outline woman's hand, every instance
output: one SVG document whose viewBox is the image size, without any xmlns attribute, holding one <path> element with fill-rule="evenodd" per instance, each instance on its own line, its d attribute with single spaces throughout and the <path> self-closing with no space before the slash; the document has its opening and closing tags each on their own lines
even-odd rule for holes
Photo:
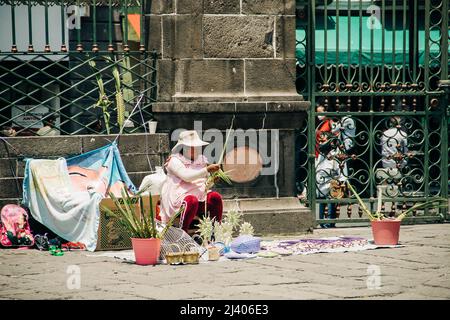
<svg viewBox="0 0 450 320">
<path fill-rule="evenodd" d="M 210 174 L 211 173 L 218 171 L 220 169 L 220 165 L 218 164 L 211 164 L 207 166 L 207 170 Z"/>
</svg>

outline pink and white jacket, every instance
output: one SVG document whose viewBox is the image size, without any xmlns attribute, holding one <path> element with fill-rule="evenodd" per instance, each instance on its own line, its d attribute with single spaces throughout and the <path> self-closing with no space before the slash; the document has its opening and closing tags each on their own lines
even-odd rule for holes
<svg viewBox="0 0 450 320">
<path fill-rule="evenodd" d="M 207 158 L 201 154 L 193 161 L 186 158 L 180 154 L 175 154 L 170 156 L 165 165 L 167 173 L 167 177 L 163 185 L 161 195 L 161 208 L 160 215 L 163 223 L 167 223 L 171 216 L 177 212 L 180 208 L 184 199 L 188 195 L 192 195 L 197 197 L 200 202 L 206 201 L 206 182 L 208 175 L 206 167 L 208 165 Z"/>
</svg>

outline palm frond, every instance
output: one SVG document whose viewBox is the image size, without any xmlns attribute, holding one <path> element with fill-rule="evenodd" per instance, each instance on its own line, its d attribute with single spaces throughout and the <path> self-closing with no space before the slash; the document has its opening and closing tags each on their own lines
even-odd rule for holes
<svg viewBox="0 0 450 320">
<path fill-rule="evenodd" d="M 428 200 L 428 201 L 421 203 L 416 204 L 410 208 L 405 211 L 396 218 L 399 220 L 401 220 L 411 213 L 416 210 L 423 209 L 435 209 L 444 208 L 448 207 L 447 201 L 449 200 L 442 198 L 438 198 L 436 199 Z"/>
<path fill-rule="evenodd" d="M 121 82 L 119 70 L 118 69 L 116 64 L 115 66 L 114 64 L 112 73 L 115 80 L 116 93 L 115 96 L 116 103 L 117 117 L 117 123 L 121 131 L 125 121 L 125 104 L 121 88 Z"/>
<path fill-rule="evenodd" d="M 366 213 L 371 221 L 376 220 L 378 219 L 373 215 L 359 196 L 358 194 L 348 180 L 347 179 L 347 184 L 349 188 L 355 196 L 364 213 Z"/>
<path fill-rule="evenodd" d="M 164 228 L 159 234 L 160 238 L 163 238 L 165 234 L 166 234 L 169 229 L 173 224 L 175 220 L 181 213 L 186 208 L 182 205 L 180 209 L 173 215 L 172 216 Z"/>
<path fill-rule="evenodd" d="M 184 207 L 182 207 L 174 214 L 161 232 L 158 232 L 154 209 L 153 208 L 153 202 L 152 195 L 149 193 L 149 200 L 150 208 L 148 213 L 144 209 L 144 201 L 142 196 L 138 196 L 139 212 L 135 212 L 138 207 L 131 205 L 133 200 L 125 186 L 121 191 L 122 195 L 121 202 L 113 193 L 109 193 L 110 196 L 118 210 L 115 212 L 108 208 L 102 206 L 102 210 L 106 211 L 110 215 L 118 219 L 121 224 L 126 228 L 131 237 L 140 238 L 162 238 L 170 227 L 173 225 L 174 221 L 181 213 Z"/>
</svg>

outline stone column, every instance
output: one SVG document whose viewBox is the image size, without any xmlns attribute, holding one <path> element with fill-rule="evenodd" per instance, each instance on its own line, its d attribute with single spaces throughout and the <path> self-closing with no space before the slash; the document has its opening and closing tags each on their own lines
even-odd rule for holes
<svg viewBox="0 0 450 320">
<path fill-rule="evenodd" d="M 213 128 L 222 129 L 229 128 L 233 115 L 236 119 L 235 126 L 242 129 L 254 128 L 259 130 L 263 124 L 266 129 L 274 128 L 288 130 L 288 133 L 280 134 L 281 139 L 287 137 L 285 141 L 280 141 L 285 151 L 283 161 L 289 164 L 280 168 L 287 182 L 280 187 L 285 196 L 294 196 L 293 179 L 294 175 L 294 158 L 293 129 L 301 126 L 310 104 L 297 94 L 295 86 L 296 74 L 295 41 L 295 0 L 153 0 L 151 11 L 147 16 L 149 28 L 148 35 L 148 50 L 155 49 L 162 55 L 157 64 L 158 90 L 157 102 L 153 106 L 153 112 L 158 121 L 158 130 L 169 131 L 179 128 L 193 129 L 195 120 L 201 120 L 203 129 Z M 254 196 L 255 192 L 245 193 L 233 192 L 244 196 Z"/>
<path fill-rule="evenodd" d="M 295 44 L 295 0 L 153 0 L 151 13 L 147 15 L 149 30 L 148 49 L 155 49 L 162 54 L 158 64 L 158 101 L 153 110 L 159 121 L 159 128 L 169 130 L 175 126 L 192 127 L 192 113 L 197 114 L 196 119 L 207 118 L 207 113 L 227 113 L 235 111 L 257 113 L 265 112 L 282 114 L 287 112 L 291 115 L 279 115 L 276 127 L 298 127 L 303 117 L 303 112 L 309 105 L 296 93 L 295 84 L 296 73 Z M 187 114 L 181 121 L 172 115 Z M 292 113 L 299 113 L 293 120 Z M 250 121 L 247 126 L 253 127 Z"/>
</svg>

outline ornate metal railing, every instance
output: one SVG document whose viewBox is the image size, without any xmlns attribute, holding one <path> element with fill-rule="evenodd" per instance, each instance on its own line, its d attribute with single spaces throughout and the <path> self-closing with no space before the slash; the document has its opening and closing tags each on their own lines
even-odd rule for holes
<svg viewBox="0 0 450 320">
<path fill-rule="evenodd" d="M 125 132 L 143 132 L 143 124 L 152 117 L 151 110 L 152 102 L 156 100 L 156 52 L 147 50 L 148 24 L 144 13 L 148 11 L 148 1 L 92 1 L 0 1 L 2 20 L 0 62 L 0 127 L 4 135 L 14 134 L 19 135 L 49 134 L 50 130 L 39 131 L 41 127 L 49 126 L 54 134 L 78 134 L 113 133 L 118 132 L 124 123 L 124 118 L 131 117 L 125 124 Z M 99 81 L 103 81 L 104 91 L 103 102 L 108 102 L 105 109 L 97 105 L 100 97 Z M 115 97 L 119 91 L 123 98 L 123 103 Z M 138 101 L 140 108 L 131 113 Z M 119 77 L 115 79 L 113 71 L 118 71 Z"/>
<path fill-rule="evenodd" d="M 300 192 L 305 188 L 307 202 L 317 214 L 319 223 L 354 222 L 364 219 L 354 198 L 343 188 L 348 180 L 372 209 L 376 209 L 379 189 L 390 200 L 381 210 L 392 213 L 433 197 L 448 197 L 449 180 L 448 157 L 448 92 L 440 85 L 440 81 L 448 79 L 449 55 L 449 5 L 447 0 L 392 0 L 370 1 L 338 0 L 324 1 L 297 1 L 297 90 L 312 101 L 307 125 L 299 130 L 297 152 L 297 183 Z M 410 220 L 443 220 L 448 213 L 448 209 L 417 211 Z M 306 134 L 308 143 L 304 143 Z"/>
</svg>

